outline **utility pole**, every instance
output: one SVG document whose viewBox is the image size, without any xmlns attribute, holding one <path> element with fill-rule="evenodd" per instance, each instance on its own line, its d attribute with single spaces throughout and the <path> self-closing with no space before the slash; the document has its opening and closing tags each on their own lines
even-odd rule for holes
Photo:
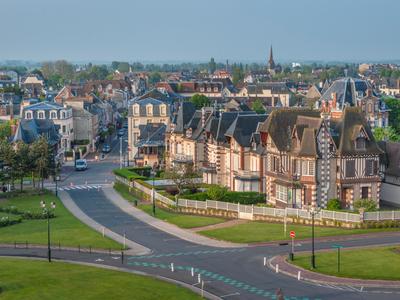
<svg viewBox="0 0 400 300">
<path fill-rule="evenodd" d="M 120 168 L 121 170 L 123 166 L 121 165 L 123 165 L 122 156 L 122 137 L 120 137 Z"/>
</svg>

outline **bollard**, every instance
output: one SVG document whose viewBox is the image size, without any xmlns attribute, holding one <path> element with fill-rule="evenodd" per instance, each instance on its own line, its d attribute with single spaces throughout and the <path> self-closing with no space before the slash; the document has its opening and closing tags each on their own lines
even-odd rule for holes
<svg viewBox="0 0 400 300">
<path fill-rule="evenodd" d="M 266 265 L 266 257 L 264 257 L 264 262 L 263 263 L 265 267 Z"/>
<path fill-rule="evenodd" d="M 89 252 L 91 255 L 92 251 L 90 250 L 92 250 L 90 245 L 89 247 Z"/>
<path fill-rule="evenodd" d="M 279 273 L 279 266 L 280 265 L 276 264 L 276 268 L 275 269 L 276 273 Z"/>
<path fill-rule="evenodd" d="M 194 277 L 194 268 L 192 266 L 191 271 L 191 276 Z"/>
<path fill-rule="evenodd" d="M 201 274 L 198 274 L 198 282 L 200 285 L 201 281 Z"/>
<path fill-rule="evenodd" d="M 124 251 L 121 251 L 121 262 L 123 265 L 124 261 Z"/>
<path fill-rule="evenodd" d="M 300 280 L 301 280 L 301 271 L 298 271 L 298 274 L 297 279 Z"/>
<path fill-rule="evenodd" d="M 174 263 L 172 263 L 170 264 L 171 272 L 174 272 Z"/>
<path fill-rule="evenodd" d="M 203 299 L 204 295 L 204 281 L 202 281 L 201 284 L 201 296 Z"/>
<path fill-rule="evenodd" d="M 125 251 L 126 247 L 126 235 L 124 231 L 123 240 L 123 248 Z"/>
<path fill-rule="evenodd" d="M 105 236 L 105 227 L 103 226 L 102 231 L 102 235 L 104 239 Z"/>
</svg>

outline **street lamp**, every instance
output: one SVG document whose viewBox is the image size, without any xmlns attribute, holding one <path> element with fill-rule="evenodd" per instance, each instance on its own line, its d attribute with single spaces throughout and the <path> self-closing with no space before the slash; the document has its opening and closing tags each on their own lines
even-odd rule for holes
<svg viewBox="0 0 400 300">
<path fill-rule="evenodd" d="M 155 185 L 154 187 L 155 181 L 155 177 L 156 173 L 155 170 L 152 169 L 150 172 L 152 177 L 152 205 L 153 211 L 153 215 L 154 217 L 156 213 L 155 196 Z"/>
<path fill-rule="evenodd" d="M 45 213 L 47 217 L 47 221 L 48 239 L 48 261 L 51 262 L 51 254 L 50 237 L 50 209 L 54 210 L 56 207 L 56 206 L 55 202 L 51 202 L 50 205 L 50 207 L 46 207 L 46 202 L 44 201 L 40 201 L 40 205 L 43 210 L 43 213 Z"/>
<path fill-rule="evenodd" d="M 315 214 L 316 216 L 319 212 L 319 209 L 315 209 L 312 205 L 310 212 L 312 219 L 312 248 L 311 265 L 314 270 L 316 268 L 315 257 Z"/>
<path fill-rule="evenodd" d="M 123 166 L 121 165 L 123 165 L 122 154 L 122 137 L 120 137 L 120 168 L 121 170 Z"/>
<path fill-rule="evenodd" d="M 57 198 L 58 196 L 58 181 L 60 181 L 60 176 L 58 175 L 54 177 L 55 183 L 55 194 Z"/>
</svg>

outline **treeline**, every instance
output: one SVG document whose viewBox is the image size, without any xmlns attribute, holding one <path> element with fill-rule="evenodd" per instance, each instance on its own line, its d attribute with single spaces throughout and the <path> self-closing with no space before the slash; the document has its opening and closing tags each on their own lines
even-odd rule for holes
<svg viewBox="0 0 400 300">
<path fill-rule="evenodd" d="M 41 137 L 31 144 L 26 144 L 22 142 L 19 142 L 14 145 L 9 143 L 7 139 L 0 140 L 0 181 L 3 187 L 9 184 L 14 187 L 15 183 L 19 182 L 22 191 L 24 178 L 31 178 L 34 187 L 41 187 L 43 190 L 44 179 L 57 174 L 59 166 L 56 163 L 54 154 L 45 137 Z"/>
</svg>

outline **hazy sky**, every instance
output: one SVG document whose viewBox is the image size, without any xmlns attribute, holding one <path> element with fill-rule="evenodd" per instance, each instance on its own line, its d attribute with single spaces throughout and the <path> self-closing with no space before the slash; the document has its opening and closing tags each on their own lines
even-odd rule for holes
<svg viewBox="0 0 400 300">
<path fill-rule="evenodd" d="M 396 0 L 216 0 L 31 0 L 0 0 L 0 18 L 1 26 L 0 47 L 0 59 L 52 60 L 62 58 L 74 61 L 106 61 L 117 60 L 140 61 L 191 61 L 208 60 L 212 56 L 221 61 L 227 59 L 253 61 L 265 60 L 272 43 L 276 60 L 364 60 L 400 59 L 399 23 L 400 1 Z"/>
</svg>

